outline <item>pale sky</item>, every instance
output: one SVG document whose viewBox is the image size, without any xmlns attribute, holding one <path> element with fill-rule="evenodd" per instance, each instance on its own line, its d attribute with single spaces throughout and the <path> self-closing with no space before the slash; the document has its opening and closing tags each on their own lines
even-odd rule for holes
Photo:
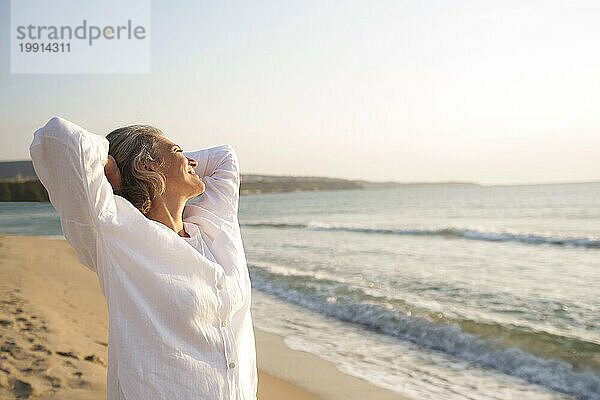
<svg viewBox="0 0 600 400">
<path fill-rule="evenodd" d="M 243 173 L 324 176 L 381 181 L 472 181 L 487 184 L 600 180 L 600 1 L 582 1 L 428 1 L 202 1 L 152 2 L 152 74 L 10 74 L 9 45 L 10 13 L 9 0 L 0 0 L 0 161 L 29 159 L 28 149 L 34 130 L 57 114 L 103 136 L 116 127 L 134 123 L 154 124 L 186 151 L 230 143 L 237 151 Z"/>
</svg>

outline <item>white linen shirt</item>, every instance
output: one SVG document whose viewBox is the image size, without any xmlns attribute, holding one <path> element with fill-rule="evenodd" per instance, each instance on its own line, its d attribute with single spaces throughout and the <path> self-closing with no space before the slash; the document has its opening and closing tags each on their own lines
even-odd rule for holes
<svg viewBox="0 0 600 400">
<path fill-rule="evenodd" d="M 107 399 L 147 400 L 156 399 L 255 400 L 258 382 L 254 333 L 250 311 L 251 287 L 238 221 L 239 169 L 237 157 L 231 146 L 225 145 L 183 154 L 198 161 L 195 171 L 207 187 L 197 202 L 186 204 L 183 213 L 184 229 L 192 238 L 183 238 L 165 225 L 147 218 L 125 198 L 115 195 L 103 172 L 110 144 L 106 138 L 89 132 L 77 125 L 56 116 L 34 133 L 30 153 L 36 173 L 48 192 L 52 204 L 59 214 L 64 236 L 74 249 L 79 261 L 97 274 L 109 310 L 109 334 L 107 384 Z"/>
</svg>

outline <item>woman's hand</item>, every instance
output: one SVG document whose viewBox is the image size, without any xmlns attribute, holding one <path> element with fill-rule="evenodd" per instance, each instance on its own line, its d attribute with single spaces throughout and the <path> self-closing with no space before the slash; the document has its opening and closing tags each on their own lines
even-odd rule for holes
<svg viewBox="0 0 600 400">
<path fill-rule="evenodd" d="M 121 179 L 120 172 L 117 166 L 115 159 L 109 154 L 104 167 L 104 172 L 107 178 L 113 189 L 113 193 L 120 189 L 121 185 Z"/>
</svg>

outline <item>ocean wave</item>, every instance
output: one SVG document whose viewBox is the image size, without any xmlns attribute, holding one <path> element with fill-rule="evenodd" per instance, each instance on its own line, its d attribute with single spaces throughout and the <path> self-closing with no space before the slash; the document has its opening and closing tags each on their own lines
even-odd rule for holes
<svg viewBox="0 0 600 400">
<path fill-rule="evenodd" d="M 473 229 L 450 227 L 446 227 L 438 229 L 407 229 L 377 228 L 356 226 L 340 225 L 334 225 L 316 222 L 312 222 L 308 224 L 276 223 L 274 222 L 254 222 L 250 223 L 242 223 L 241 226 L 258 227 L 283 228 L 303 228 L 311 230 L 336 231 L 358 232 L 363 233 L 410 235 L 433 236 L 441 236 L 451 238 L 477 240 L 495 242 L 517 242 L 531 244 L 546 244 L 550 245 L 595 248 L 600 248 L 600 239 L 589 237 L 564 237 L 547 235 L 536 233 L 489 232 Z"/>
<path fill-rule="evenodd" d="M 583 399 L 600 399 L 600 366 L 596 356 L 600 351 L 600 344 L 517 327 L 466 320 L 450 319 L 439 313 L 411 311 L 404 301 L 370 295 L 360 288 L 328 276 L 320 279 L 313 274 L 283 267 L 249 264 L 252 286 L 257 289 L 320 313 L 363 326 L 434 350 L 441 351 L 470 362 L 495 369 L 507 374 Z"/>
</svg>

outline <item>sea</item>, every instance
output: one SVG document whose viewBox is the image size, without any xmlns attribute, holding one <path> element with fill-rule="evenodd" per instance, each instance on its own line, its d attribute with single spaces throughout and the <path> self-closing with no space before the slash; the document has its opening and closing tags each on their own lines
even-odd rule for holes
<svg viewBox="0 0 600 400">
<path fill-rule="evenodd" d="M 252 314 L 255 327 L 283 336 L 288 346 L 315 354 L 336 364 L 340 370 L 414 399 L 600 399 L 600 183 L 485 186 L 460 184 L 403 186 L 392 188 L 245 195 L 240 198 L 239 218 L 252 286 Z M 58 215 L 50 203 L 0 203 L 0 232 L 22 235 L 39 235 L 63 240 Z"/>
</svg>

